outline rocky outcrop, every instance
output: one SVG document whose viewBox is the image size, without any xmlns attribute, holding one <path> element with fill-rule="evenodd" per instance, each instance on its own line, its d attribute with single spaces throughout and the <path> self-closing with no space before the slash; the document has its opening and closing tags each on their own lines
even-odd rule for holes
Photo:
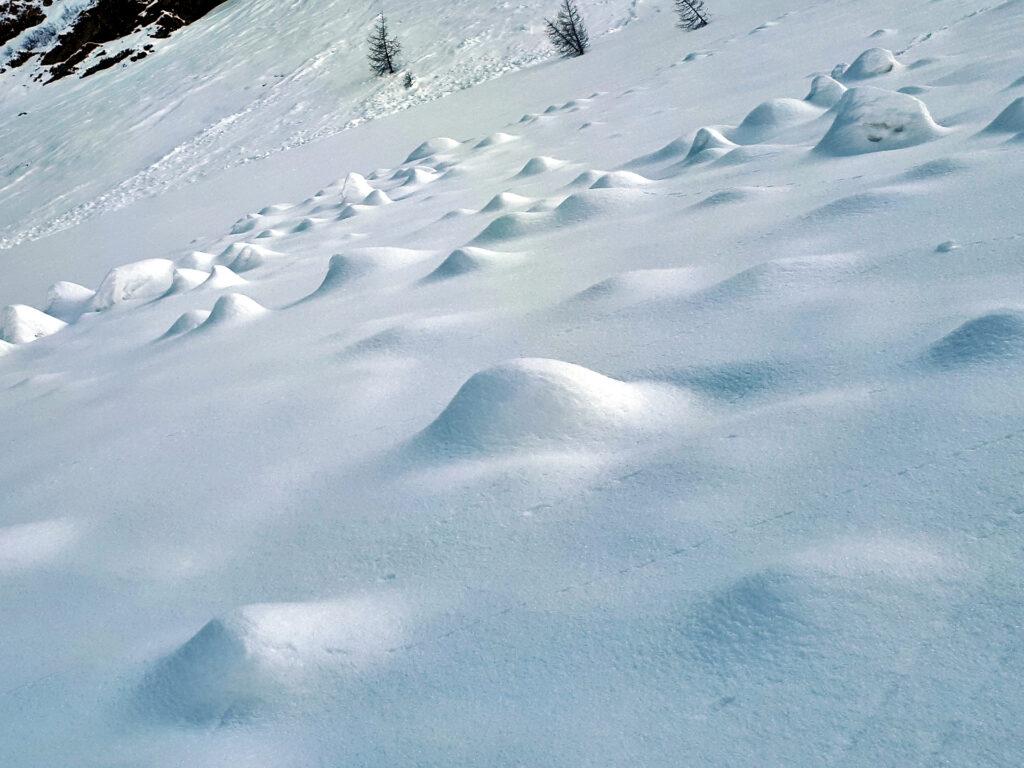
<svg viewBox="0 0 1024 768">
<path fill-rule="evenodd" d="M 153 44 L 138 42 L 147 38 L 167 38 L 175 31 L 200 19 L 225 0 L 98 0 L 73 17 L 62 17 L 63 28 L 58 31 L 48 22 L 42 8 L 52 4 L 52 0 L 16 0 L 4 16 L 0 16 L 0 37 L 14 41 L 27 31 L 34 42 L 16 47 L 5 68 L 18 67 L 34 60 L 39 68 L 39 79 L 51 82 L 75 73 L 84 77 L 122 62 L 141 60 L 153 50 Z M 46 38 L 48 26 L 51 39 L 40 45 L 38 41 Z M 39 27 L 38 35 L 31 32 L 32 27 Z"/>
</svg>

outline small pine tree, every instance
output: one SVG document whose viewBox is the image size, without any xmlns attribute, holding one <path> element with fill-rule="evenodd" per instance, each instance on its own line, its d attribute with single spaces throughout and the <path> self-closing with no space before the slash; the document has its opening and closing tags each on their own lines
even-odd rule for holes
<svg viewBox="0 0 1024 768">
<path fill-rule="evenodd" d="M 675 0 L 676 11 L 679 17 L 679 26 L 684 29 L 691 30 L 696 30 L 704 27 L 709 24 L 709 16 L 703 0 Z"/>
<path fill-rule="evenodd" d="M 398 70 L 398 57 L 401 51 L 401 46 L 397 39 L 391 36 L 387 20 L 383 12 L 379 15 L 374 29 L 368 39 L 369 51 L 368 58 L 372 72 L 379 76 L 394 75 Z"/>
<path fill-rule="evenodd" d="M 588 33 L 584 22 L 574 0 L 564 0 L 554 21 L 545 18 L 548 38 L 559 54 L 565 57 L 576 57 L 584 55 L 590 46 Z"/>
<path fill-rule="evenodd" d="M 407 72 L 404 77 L 403 84 L 406 89 L 412 89 L 415 83 L 414 78 L 411 72 Z"/>
</svg>

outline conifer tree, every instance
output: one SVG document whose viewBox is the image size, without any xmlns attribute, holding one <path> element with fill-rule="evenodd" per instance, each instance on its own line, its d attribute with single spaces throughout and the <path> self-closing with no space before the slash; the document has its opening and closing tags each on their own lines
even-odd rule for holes
<svg viewBox="0 0 1024 768">
<path fill-rule="evenodd" d="M 387 20 L 383 12 L 377 18 L 375 27 L 368 40 L 369 50 L 368 57 L 372 72 L 379 76 L 394 75 L 398 70 L 398 57 L 402 49 L 397 39 L 391 36 Z"/>
<path fill-rule="evenodd" d="M 703 0 L 675 0 L 676 11 L 679 17 L 679 26 L 684 29 L 691 30 L 701 29 L 709 24 L 709 16 L 705 7 Z"/>
<path fill-rule="evenodd" d="M 564 0 L 554 20 L 545 19 L 548 37 L 551 43 L 560 54 L 565 57 L 576 57 L 584 55 L 589 47 L 589 37 L 585 24 L 579 11 L 573 0 Z"/>
</svg>

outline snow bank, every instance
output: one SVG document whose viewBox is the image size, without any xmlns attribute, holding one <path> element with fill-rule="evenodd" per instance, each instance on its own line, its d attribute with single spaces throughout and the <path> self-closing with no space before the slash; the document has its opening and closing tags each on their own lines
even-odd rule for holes
<svg viewBox="0 0 1024 768">
<path fill-rule="evenodd" d="M 821 154 L 835 156 L 847 156 L 906 148 L 936 139 L 944 135 L 946 130 L 936 124 L 924 103 L 913 96 L 869 87 L 858 87 L 848 91 L 835 107 L 836 117 L 831 127 L 814 150 Z"/>
<path fill-rule="evenodd" d="M 0 339 L 13 344 L 23 344 L 32 342 L 55 333 L 66 327 L 67 323 L 27 305 L 9 305 L 0 312 Z"/>
</svg>

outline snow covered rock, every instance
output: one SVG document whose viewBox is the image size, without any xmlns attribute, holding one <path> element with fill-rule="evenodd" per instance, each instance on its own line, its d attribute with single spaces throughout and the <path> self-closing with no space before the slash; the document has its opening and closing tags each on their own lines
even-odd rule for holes
<svg viewBox="0 0 1024 768">
<path fill-rule="evenodd" d="M 809 94 L 805 97 L 805 101 L 820 107 L 830 108 L 838 103 L 847 89 L 844 85 L 828 75 L 818 75 L 813 79 Z"/>
<path fill-rule="evenodd" d="M 201 270 L 185 268 L 181 267 L 174 270 L 171 286 L 165 295 L 170 296 L 188 292 L 194 289 L 207 280 L 209 276 L 207 272 Z"/>
<path fill-rule="evenodd" d="M 77 320 L 85 311 L 96 292 L 84 286 L 72 282 L 60 281 L 53 284 L 47 292 L 47 304 L 44 311 L 48 314 L 69 323 Z"/>
<path fill-rule="evenodd" d="M 166 259 L 147 259 L 118 267 L 110 271 L 100 285 L 88 306 L 89 311 L 104 311 L 127 301 L 143 301 L 157 298 L 167 293 L 173 282 L 175 263 Z"/>
<path fill-rule="evenodd" d="M 231 245 L 224 249 L 217 259 L 220 265 L 226 266 L 236 273 L 252 270 L 263 266 L 284 255 L 262 246 L 249 243 L 239 242 Z"/>
<path fill-rule="evenodd" d="M 0 339 L 13 344 L 25 344 L 53 334 L 64 328 L 68 323 L 26 305 L 9 305 L 0 312 Z"/>
<path fill-rule="evenodd" d="M 864 80 L 887 74 L 902 67 L 890 50 L 881 48 L 872 48 L 863 52 L 844 72 L 842 78 L 847 81 Z"/>
<path fill-rule="evenodd" d="M 814 150 L 821 154 L 836 156 L 846 156 L 907 148 L 944 136 L 947 130 L 936 124 L 925 104 L 913 96 L 870 87 L 857 87 L 846 92 L 835 108 L 836 115 L 832 126 Z"/>
</svg>

